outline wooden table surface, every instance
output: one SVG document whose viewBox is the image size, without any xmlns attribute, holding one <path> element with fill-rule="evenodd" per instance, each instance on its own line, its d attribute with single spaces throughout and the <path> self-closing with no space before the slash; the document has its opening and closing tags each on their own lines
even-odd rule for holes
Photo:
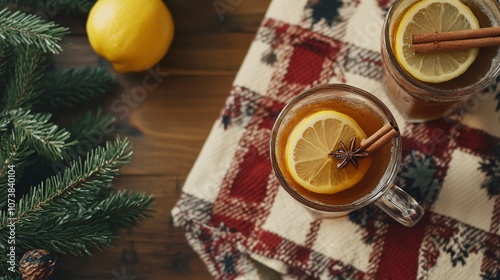
<svg viewBox="0 0 500 280">
<path fill-rule="evenodd" d="M 184 182 L 224 104 L 235 76 L 251 43 L 271 0 L 234 1 L 218 0 L 213 1 L 199 0 L 170 0 L 165 2 L 172 13 L 176 27 L 174 40 L 169 52 L 154 71 L 130 74 L 117 74 L 107 62 L 97 57 L 90 47 L 84 31 L 85 17 L 68 19 L 61 19 L 61 23 L 71 27 L 73 33 L 68 38 L 73 43 L 64 47 L 64 52 L 53 59 L 60 68 L 100 65 L 109 69 L 117 78 L 121 86 L 120 90 L 106 101 L 105 107 L 118 118 L 117 127 L 121 134 L 130 138 L 133 143 L 134 156 L 131 163 L 121 170 L 121 175 L 115 179 L 117 189 L 125 189 L 154 194 L 156 202 L 154 218 L 130 232 L 123 232 L 121 239 L 114 242 L 115 248 L 102 252 L 96 252 L 94 256 L 86 258 L 63 256 L 61 260 L 63 271 L 60 279 L 212 279 L 206 267 L 188 244 L 181 229 L 173 226 L 170 212 L 180 194 Z M 214 8 L 214 4 L 235 5 L 222 13 Z"/>
</svg>

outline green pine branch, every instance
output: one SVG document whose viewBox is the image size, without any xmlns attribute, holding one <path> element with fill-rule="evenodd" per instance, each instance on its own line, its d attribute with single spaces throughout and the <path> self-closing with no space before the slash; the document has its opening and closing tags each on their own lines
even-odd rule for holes
<svg viewBox="0 0 500 280">
<path fill-rule="evenodd" d="M 52 171 L 57 173 L 67 168 L 75 160 L 86 155 L 91 150 L 103 144 L 110 133 L 114 132 L 114 128 L 113 124 L 115 120 L 114 116 L 105 112 L 99 107 L 96 111 L 89 111 L 73 120 L 66 129 L 70 134 L 68 141 L 76 144 L 68 146 L 63 151 L 63 158 L 49 164 L 42 164 L 47 173 Z"/>
<path fill-rule="evenodd" d="M 71 140 L 82 141 L 90 140 L 93 141 L 94 147 L 102 143 L 105 135 L 113 131 L 113 124 L 116 119 L 114 115 L 107 113 L 100 108 L 99 108 L 94 111 L 89 111 L 75 119 L 70 125 L 65 128 L 71 133 Z"/>
<path fill-rule="evenodd" d="M 89 223 L 71 222 L 60 224 L 46 222 L 37 224 L 32 223 L 27 226 L 23 225 L 20 226 L 16 235 L 16 247 L 23 251 L 41 248 L 50 251 L 54 253 L 67 254 L 78 256 L 87 256 L 92 255 L 92 250 L 102 251 L 112 247 L 112 240 L 119 237 L 106 223 Z"/>
<path fill-rule="evenodd" d="M 59 207 L 71 206 L 76 201 L 82 201 L 89 198 L 85 194 L 98 190 L 100 186 L 108 184 L 118 174 L 119 168 L 126 164 L 130 161 L 131 153 L 128 140 L 122 140 L 118 137 L 114 142 L 107 142 L 105 147 L 99 147 L 90 152 L 84 162 L 77 160 L 61 174 L 58 174 L 49 178 L 36 187 L 32 187 L 29 193 L 22 197 L 17 205 L 16 212 L 16 221 L 20 223 L 30 221 L 34 221 L 33 216 L 43 217 L 44 213 L 53 211 Z M 6 221 L 2 220 L 0 226 L 0 230 L 5 228 Z"/>
<path fill-rule="evenodd" d="M 50 52 L 55 54 L 61 52 L 62 48 L 59 44 L 61 41 L 63 36 L 69 33 L 69 29 L 56 24 L 52 22 L 47 22 L 35 15 L 27 14 L 17 11 L 14 12 L 10 11 L 6 8 L 0 11 L 0 39 L 4 40 L 13 46 L 26 45 L 34 46 L 43 51 L 44 52 Z M 5 6 L 6 2 L 7 1 L 3 1 Z"/>
<path fill-rule="evenodd" d="M 71 109 L 81 105 L 81 103 L 103 96 L 113 90 L 117 85 L 116 81 L 110 73 L 103 68 L 94 68 L 72 69 L 57 72 L 48 76 L 46 79 L 52 81 L 46 87 L 38 102 L 44 111 L 55 111 L 61 109 Z"/>
<path fill-rule="evenodd" d="M 112 229 L 116 230 L 123 229 L 130 229 L 136 226 L 144 220 L 152 217 L 151 207 L 154 206 L 154 201 L 152 196 L 147 196 L 144 194 L 133 192 L 120 191 L 120 192 L 112 194 L 107 198 L 101 201 L 89 211 L 88 215 L 91 215 L 93 219 L 99 220 L 104 223 L 108 223 Z"/>
<path fill-rule="evenodd" d="M 6 114 L 0 114 L 0 133 L 3 133 L 7 131 L 7 127 L 10 122 L 10 119 L 6 117 L 8 115 Z"/>
<path fill-rule="evenodd" d="M 22 107 L 27 108 L 31 107 L 31 102 L 35 99 L 42 93 L 41 89 L 45 83 L 44 76 L 44 72 L 45 68 L 44 64 L 45 60 L 45 55 L 36 49 L 24 47 L 18 47 L 14 57 L 13 73 L 7 82 L 2 106 L 4 110 L 11 110 Z"/>
<path fill-rule="evenodd" d="M 30 149 L 26 143 L 26 138 L 13 134 L 9 135 L 11 136 L 0 137 L 0 179 L 4 176 L 9 165 L 13 165 L 19 168 L 25 166 L 26 159 L 34 152 Z"/>
<path fill-rule="evenodd" d="M 13 133 L 27 139 L 28 144 L 39 154 L 51 160 L 57 160 L 63 158 L 63 150 L 67 147 L 74 144 L 73 142 L 67 143 L 66 141 L 70 138 L 70 133 L 54 124 L 50 122 L 51 115 L 47 113 L 32 113 L 28 110 L 18 109 L 12 113 L 13 117 L 12 121 L 13 129 Z"/>
<path fill-rule="evenodd" d="M 128 163 L 131 156 L 128 140 L 117 139 L 113 142 L 107 142 L 106 147 L 98 147 L 88 155 L 86 161 L 76 161 L 62 174 L 53 176 L 36 187 L 32 187 L 30 192 L 21 198 L 16 208 L 16 214 L 14 218 L 19 233 L 16 237 L 16 245 L 23 249 L 43 248 L 54 252 L 77 255 L 89 255 L 92 249 L 103 250 L 111 246 L 111 240 L 118 237 L 117 230 L 131 228 L 143 220 L 150 217 L 150 208 L 153 204 L 153 197 L 136 193 L 120 192 L 115 194 L 109 193 L 106 198 L 98 197 L 103 187 L 110 186 L 111 180 L 118 174 L 119 168 Z M 7 213 L 3 210 L 0 214 L 0 240 L 6 238 L 7 230 Z"/>
<path fill-rule="evenodd" d="M 95 4 L 96 0 L 0 0 L 0 6 L 11 4 L 15 5 L 19 8 L 28 7 L 44 10 L 50 15 L 56 14 L 60 12 L 65 14 L 84 13 L 88 12 L 93 5 Z"/>
<path fill-rule="evenodd" d="M 8 46 L 5 42 L 1 41 L 0 42 L 0 96 L 1 98 L 1 94 L 4 90 L 5 85 L 10 75 L 12 67 L 12 63 L 11 63 L 10 59 L 13 55 L 12 48 Z"/>
<path fill-rule="evenodd" d="M 33 152 L 26 143 L 26 139 L 13 134 L 9 135 L 11 136 L 0 137 L 0 209 L 3 209 L 7 203 L 8 199 L 8 176 L 9 166 L 12 166 L 16 173 L 14 177 L 18 178 L 22 175 L 25 166 L 29 165 L 29 157 Z"/>
<path fill-rule="evenodd" d="M 25 249 L 42 248 L 54 252 L 79 256 L 91 255 L 94 249 L 101 251 L 112 246 L 112 240 L 119 237 L 118 231 L 122 229 L 129 229 L 136 226 L 145 219 L 151 217 L 151 213 L 150 209 L 153 205 L 153 200 L 151 196 L 147 197 L 142 194 L 127 192 L 122 192 L 112 194 L 107 198 L 94 204 L 83 211 L 75 211 L 70 208 L 64 214 L 52 216 L 49 218 L 44 217 L 44 222 L 38 220 L 36 223 L 26 222 L 19 223 L 19 230 L 23 232 L 21 238 L 25 242 L 18 245 Z"/>
</svg>

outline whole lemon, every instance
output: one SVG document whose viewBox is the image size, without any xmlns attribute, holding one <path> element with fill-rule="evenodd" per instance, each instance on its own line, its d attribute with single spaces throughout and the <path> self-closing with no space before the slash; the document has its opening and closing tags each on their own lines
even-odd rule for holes
<svg viewBox="0 0 500 280">
<path fill-rule="evenodd" d="M 163 58 L 169 49 L 174 33 L 174 26 L 171 14 L 162 0 L 98 0 L 89 13 L 86 25 L 87 34 L 92 48 L 101 56 L 110 61 L 118 72 L 134 72 L 143 71 L 153 66 Z"/>
</svg>

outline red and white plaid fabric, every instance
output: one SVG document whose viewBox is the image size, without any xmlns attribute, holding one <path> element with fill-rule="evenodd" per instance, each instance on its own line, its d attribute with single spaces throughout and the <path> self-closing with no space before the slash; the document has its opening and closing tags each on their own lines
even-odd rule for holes
<svg viewBox="0 0 500 280">
<path fill-rule="evenodd" d="M 258 279 L 254 259 L 282 273 L 285 279 L 500 279 L 500 97 L 498 81 L 483 93 L 460 105 L 455 113 L 443 119 L 419 124 L 407 124 L 386 95 L 381 80 L 381 59 L 379 49 L 381 28 L 390 0 L 273 0 L 243 63 L 221 114 L 222 122 L 217 120 L 184 186 L 182 194 L 172 213 L 176 225 L 182 227 L 190 243 L 206 264 L 216 279 Z M 339 219 L 319 220 L 314 218 L 281 188 L 271 169 L 268 146 L 272 126 L 279 112 L 290 99 L 312 86 L 327 83 L 346 83 L 366 90 L 376 95 L 389 107 L 396 117 L 403 135 L 403 160 L 397 183 L 426 207 L 426 214 L 414 228 L 405 228 L 372 205 Z"/>
</svg>

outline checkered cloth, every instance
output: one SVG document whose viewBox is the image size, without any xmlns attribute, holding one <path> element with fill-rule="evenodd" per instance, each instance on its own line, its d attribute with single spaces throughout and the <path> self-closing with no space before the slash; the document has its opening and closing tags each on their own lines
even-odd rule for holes
<svg viewBox="0 0 500 280">
<path fill-rule="evenodd" d="M 190 243 L 216 279 L 258 279 L 254 259 L 277 271 L 286 279 L 500 279 L 500 97 L 498 80 L 482 93 L 460 105 L 454 113 L 440 120 L 417 124 L 407 124 L 386 95 L 381 80 L 381 59 L 379 49 L 381 28 L 390 0 L 273 0 L 242 65 L 221 114 L 222 121 L 217 120 L 184 186 L 182 194 L 172 213 L 176 225 L 182 227 Z M 375 206 L 368 206 L 343 218 L 323 220 L 314 218 L 282 189 L 271 168 L 268 146 L 272 127 L 279 112 L 290 99 L 312 86 L 327 83 L 345 83 L 364 89 L 378 96 L 394 113 L 403 135 L 403 163 L 396 183 L 410 194 L 426 209 L 426 213 L 416 227 L 408 228 L 398 224 Z"/>
</svg>

